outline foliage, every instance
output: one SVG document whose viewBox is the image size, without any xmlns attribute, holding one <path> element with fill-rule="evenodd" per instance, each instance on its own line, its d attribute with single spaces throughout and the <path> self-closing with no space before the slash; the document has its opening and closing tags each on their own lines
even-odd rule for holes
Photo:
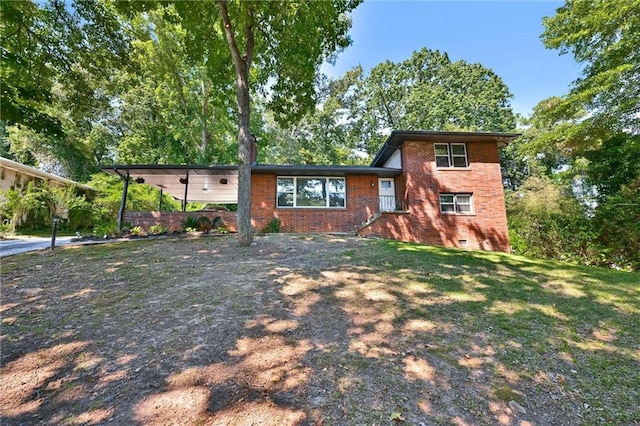
<svg viewBox="0 0 640 426">
<path fill-rule="evenodd" d="M 156 224 L 149 227 L 149 234 L 152 235 L 162 235 L 167 234 L 168 230 L 165 226 L 158 224 Z"/>
<path fill-rule="evenodd" d="M 359 5 L 357 0 L 348 1 L 298 2 L 245 2 L 239 1 L 197 2 L 173 2 L 173 7 L 182 20 L 181 24 L 190 35 L 189 51 L 193 56 L 207 59 L 211 72 L 227 86 L 235 82 L 238 137 L 239 184 L 238 195 L 238 232 L 240 245 L 249 245 L 252 239 L 250 184 L 250 142 L 252 138 L 250 128 L 250 88 L 261 88 L 269 92 L 268 106 L 274 113 L 279 123 L 297 120 L 314 105 L 314 77 L 322 62 L 351 43 L 347 33 L 352 21 L 345 15 Z M 131 15 L 160 8 L 161 2 L 122 2 L 117 5 L 124 12 Z M 230 74 L 229 62 L 235 66 Z M 219 13 L 211 13 L 212 8 Z"/>
<path fill-rule="evenodd" d="M 204 216 L 203 216 L 198 219 L 198 230 L 204 232 L 208 232 L 211 230 L 212 226 L 211 222 L 208 217 Z"/>
<path fill-rule="evenodd" d="M 97 190 L 97 194 L 93 201 L 95 219 L 97 222 L 106 221 L 117 217 L 119 210 L 122 197 L 123 186 L 124 182 L 121 178 L 103 173 L 99 173 L 92 176 L 87 184 Z M 152 211 L 157 210 L 159 203 L 159 191 L 147 185 L 130 182 L 128 187 L 127 196 L 127 210 L 132 211 Z M 175 211 L 179 210 L 180 206 L 173 198 L 164 193 L 162 203 L 164 211 Z"/>
<path fill-rule="evenodd" d="M 547 48 L 560 49 L 561 54 L 571 53 L 578 64 L 584 65 L 583 76 L 574 82 L 568 95 L 562 98 L 553 111 L 556 116 L 565 117 L 572 116 L 582 109 L 591 114 L 576 126 L 586 128 L 589 133 L 603 129 L 614 132 L 629 131 L 637 133 L 640 129 L 640 87 L 637 83 L 640 79 L 640 55 L 638 34 L 640 34 L 640 0 L 606 1 L 566 0 L 565 5 L 557 9 L 555 16 L 542 19 L 545 29 L 541 37 Z"/>
<path fill-rule="evenodd" d="M 591 230 L 584 209 L 571 195 L 566 193 L 557 185 L 553 184 L 549 178 L 532 176 L 515 192 L 509 193 L 507 199 L 509 226 L 515 243 L 514 248 L 518 254 L 551 259 L 577 261 L 589 264 L 593 262 L 594 248 L 592 242 L 595 236 Z"/>
<path fill-rule="evenodd" d="M 600 201 L 619 192 L 624 185 L 628 185 L 640 179 L 640 135 L 630 136 L 619 134 L 601 143 L 600 147 L 585 152 L 584 157 L 590 163 L 585 171 L 585 183 L 593 186 L 597 195 L 596 198 Z"/>
<path fill-rule="evenodd" d="M 223 225 L 212 228 L 212 232 L 213 232 L 217 234 L 228 234 L 228 229 Z"/>
<path fill-rule="evenodd" d="M 133 17 L 131 24 L 133 39 L 132 61 L 137 67 L 138 73 L 121 75 L 120 95 L 122 100 L 120 122 L 125 135 L 118 147 L 119 161 L 134 163 L 203 164 L 230 164 L 237 155 L 237 147 L 234 143 L 233 93 L 225 79 L 221 78 L 217 68 L 219 59 L 195 53 L 196 47 L 189 45 L 191 35 L 188 30 L 188 25 L 171 4 Z"/>
<path fill-rule="evenodd" d="M 115 236 L 119 234 L 117 222 L 113 219 L 105 221 L 101 222 L 95 225 L 93 229 L 93 235 L 97 237 L 103 238 L 107 238 Z"/>
<path fill-rule="evenodd" d="M 130 231 L 131 234 L 135 236 L 146 236 L 146 233 L 144 229 L 140 226 L 134 226 Z"/>
<path fill-rule="evenodd" d="M 0 6 L 2 15 L 1 34 L 2 64 L 0 75 L 3 83 L 0 104 L 0 115 L 11 132 L 31 131 L 44 138 L 45 144 L 31 143 L 13 147 L 10 140 L 3 140 L 4 151 L 33 159 L 54 158 L 66 175 L 77 180 L 86 177 L 86 173 L 93 170 L 100 151 L 104 152 L 104 147 L 89 145 L 97 139 L 85 139 L 92 132 L 92 127 L 104 118 L 104 114 L 113 108 L 107 95 L 115 69 L 127 66 L 128 41 L 108 3 L 82 0 L 41 2 L 27 0 L 2 2 Z"/>
<path fill-rule="evenodd" d="M 212 227 L 215 227 L 224 226 L 224 224 L 222 218 L 219 216 L 215 216 L 211 222 Z"/>
<path fill-rule="evenodd" d="M 50 185 L 46 182 L 29 180 L 25 186 L 5 191 L 1 194 L 0 213 L 1 219 L 11 225 L 13 229 L 39 230 L 52 227 L 53 216 L 58 216 L 68 220 L 61 222 L 60 229 L 83 229 L 92 227 L 91 205 L 84 194 L 78 195 L 72 186 L 60 187 Z"/>
<path fill-rule="evenodd" d="M 334 80 L 322 78 L 317 81 L 318 104 L 314 110 L 303 117 L 299 122 L 289 124 L 285 127 L 278 124 L 271 114 L 265 114 L 264 133 L 265 145 L 260 154 L 264 163 L 283 164 L 367 164 L 371 161 L 364 151 L 365 145 L 354 130 L 355 121 L 351 118 L 349 108 L 353 103 L 354 86 L 361 83 L 362 73 L 361 68 L 357 68 Z M 260 105 L 260 98 L 256 101 Z"/>
<path fill-rule="evenodd" d="M 182 226 L 185 231 L 190 232 L 192 232 L 188 229 L 195 230 L 199 229 L 199 219 L 194 216 L 186 216 L 182 222 Z"/>
<path fill-rule="evenodd" d="M 368 145 L 367 150 L 371 155 L 378 150 L 386 129 L 423 130 L 510 131 L 514 129 L 516 122 L 509 100 L 512 96 L 503 81 L 491 70 L 477 63 L 471 64 L 461 60 L 452 63 L 447 54 L 422 48 L 408 59 L 398 63 L 386 61 L 374 67 L 366 78 L 361 78 L 350 106 L 352 117 L 355 121 L 354 129 Z"/>
<path fill-rule="evenodd" d="M 280 233 L 281 231 L 281 222 L 279 218 L 273 217 L 262 230 L 263 232 L 268 233 Z"/>
<path fill-rule="evenodd" d="M 599 202 L 593 220 L 594 227 L 598 234 L 596 239 L 601 251 L 600 264 L 631 270 L 640 271 L 640 178 L 631 185 L 622 187 L 621 190 L 606 197 Z"/>
</svg>

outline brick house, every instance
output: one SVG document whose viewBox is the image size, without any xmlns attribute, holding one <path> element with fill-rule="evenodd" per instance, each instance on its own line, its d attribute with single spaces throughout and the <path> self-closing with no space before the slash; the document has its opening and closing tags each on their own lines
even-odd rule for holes
<svg viewBox="0 0 640 426">
<path fill-rule="evenodd" d="M 369 166 L 252 165 L 252 225 L 260 230 L 274 217 L 280 220 L 282 229 L 288 232 L 356 233 L 360 235 L 447 246 L 502 251 L 510 251 L 498 149 L 520 135 L 512 133 L 406 131 L 393 131 Z M 178 199 L 199 202 L 234 203 L 237 197 L 237 167 L 231 166 L 104 166 L 104 171 L 150 184 L 170 193 Z M 178 228 L 186 213 L 133 212 L 123 215 L 124 220 L 143 227 L 158 223 Z M 220 216 L 231 230 L 235 230 L 235 214 L 228 212 L 201 212 L 209 216 Z"/>
</svg>

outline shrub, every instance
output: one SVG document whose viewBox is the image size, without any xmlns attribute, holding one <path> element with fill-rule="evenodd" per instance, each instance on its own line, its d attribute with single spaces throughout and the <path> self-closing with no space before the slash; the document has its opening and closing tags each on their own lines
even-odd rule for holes
<svg viewBox="0 0 640 426">
<path fill-rule="evenodd" d="M 149 230 L 149 234 L 154 235 L 162 235 L 167 233 L 168 229 L 162 225 L 158 224 L 150 226 Z"/>
<path fill-rule="evenodd" d="M 212 225 L 208 217 L 204 216 L 203 216 L 198 219 L 198 228 L 199 230 L 204 232 L 208 232 L 212 229 Z"/>
<path fill-rule="evenodd" d="M 268 233 L 280 233 L 281 231 L 281 222 L 278 218 L 274 217 L 269 221 L 269 223 L 263 228 L 263 232 Z"/>
<path fill-rule="evenodd" d="M 94 226 L 93 231 L 93 235 L 97 237 L 104 238 L 112 237 L 118 235 L 119 232 L 117 224 L 114 220 L 106 221 Z"/>
<path fill-rule="evenodd" d="M 198 229 L 199 227 L 199 223 L 198 219 L 194 216 L 186 216 L 182 223 L 183 229 L 187 232 L 192 232 Z"/>
<path fill-rule="evenodd" d="M 141 226 L 136 226 L 131 229 L 130 233 L 135 236 L 142 236 L 146 235 L 145 231 L 144 230 Z"/>
</svg>

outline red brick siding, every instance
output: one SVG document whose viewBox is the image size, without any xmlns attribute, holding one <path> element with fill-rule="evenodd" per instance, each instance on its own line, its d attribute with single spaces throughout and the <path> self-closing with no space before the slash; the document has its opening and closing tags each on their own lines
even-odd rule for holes
<svg viewBox="0 0 640 426">
<path fill-rule="evenodd" d="M 346 176 L 346 208 L 276 208 L 276 175 L 256 174 L 252 176 L 252 226 L 256 229 L 261 229 L 274 217 L 278 218 L 281 222 L 282 229 L 287 232 L 355 232 L 359 226 L 378 211 L 379 202 L 378 193 L 378 177 L 374 175 L 370 176 Z"/>
<path fill-rule="evenodd" d="M 206 211 L 180 212 L 162 212 L 155 211 L 151 212 L 125 212 L 124 221 L 130 223 L 134 226 L 140 226 L 147 231 L 154 225 L 164 225 L 170 232 L 183 230 L 182 222 L 188 216 L 194 216 L 198 218 L 205 216 L 211 220 L 218 216 L 222 219 L 224 226 L 231 232 L 236 232 L 237 228 L 237 219 L 236 212 L 224 211 Z"/>
<path fill-rule="evenodd" d="M 497 144 L 493 142 L 467 142 L 469 169 L 436 170 L 433 143 L 407 141 L 401 146 L 404 174 L 396 178 L 396 194 L 404 201 L 406 212 L 383 213 L 379 218 L 358 233 L 364 235 L 437 245 L 490 250 L 509 251 L 509 243 Z M 367 219 L 379 212 L 378 176 L 346 176 L 346 208 L 276 208 L 276 175 L 254 174 L 252 178 L 252 227 L 262 230 L 273 217 L 280 219 L 284 232 L 356 232 Z M 184 219 L 187 215 L 206 216 L 211 219 L 220 215 L 230 232 L 236 231 L 236 212 L 190 212 L 186 213 L 152 212 L 127 212 L 124 220 L 147 229 L 153 224 L 162 224 L 172 230 L 180 230 Z M 438 194 L 443 193 L 473 193 L 473 215 L 441 214 Z"/>
<path fill-rule="evenodd" d="M 496 142 L 472 142 L 467 144 L 470 169 L 436 170 L 433 143 L 406 141 L 402 146 L 403 167 L 405 172 L 399 182 L 404 185 L 404 191 L 408 214 L 386 213 L 359 234 L 438 245 L 490 250 L 509 251 L 509 245 L 504 198 L 497 146 Z M 473 215 L 442 214 L 439 209 L 439 193 L 473 193 Z"/>
</svg>

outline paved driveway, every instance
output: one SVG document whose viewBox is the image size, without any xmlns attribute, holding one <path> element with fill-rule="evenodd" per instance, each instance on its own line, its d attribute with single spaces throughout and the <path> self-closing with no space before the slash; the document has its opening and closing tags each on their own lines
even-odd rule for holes
<svg viewBox="0 0 640 426">
<path fill-rule="evenodd" d="M 20 253 L 37 250 L 46 249 L 51 246 L 51 237 L 38 237 L 20 236 L 18 237 L 13 237 L 10 239 L 4 239 L 0 240 L 0 257 L 3 257 Z M 71 240 L 76 237 L 66 236 L 60 236 L 56 238 L 56 246 L 59 246 L 71 243 Z"/>
</svg>

